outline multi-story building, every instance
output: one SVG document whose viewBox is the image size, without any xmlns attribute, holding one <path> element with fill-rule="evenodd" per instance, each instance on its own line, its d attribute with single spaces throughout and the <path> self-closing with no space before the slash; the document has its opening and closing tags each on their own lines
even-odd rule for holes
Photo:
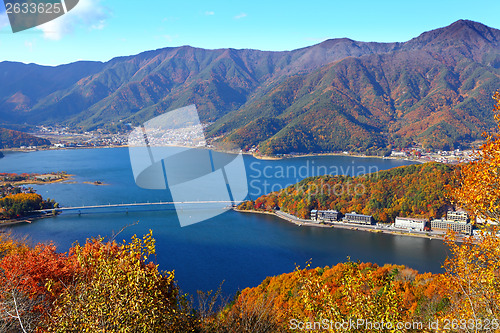
<svg viewBox="0 0 500 333">
<path fill-rule="evenodd" d="M 325 210 L 327 211 L 321 210 L 312 210 L 311 213 L 311 220 L 319 222 L 331 223 L 336 222 L 339 220 L 340 214 L 338 211 L 334 210 Z"/>
<path fill-rule="evenodd" d="M 447 220 L 453 221 L 466 223 L 469 222 L 469 217 L 467 212 L 463 211 L 453 211 L 449 210 L 447 213 Z"/>
<path fill-rule="evenodd" d="M 317 218 L 318 218 L 318 210 L 311 210 L 310 215 L 310 219 L 313 221 L 317 221 L 319 222 Z"/>
<path fill-rule="evenodd" d="M 396 217 L 394 225 L 395 228 L 403 229 L 420 231 L 424 231 L 426 226 L 427 226 L 428 221 L 427 219 L 415 218 L 400 217 Z"/>
<path fill-rule="evenodd" d="M 351 212 L 353 213 L 347 213 L 343 219 L 343 222 L 370 225 L 374 223 L 373 217 L 368 215 L 357 214 L 356 212 Z"/>
<path fill-rule="evenodd" d="M 435 219 L 431 221 L 431 229 L 434 230 L 451 230 L 456 232 L 465 234 L 470 235 L 472 234 L 472 229 L 473 227 L 471 223 L 458 221 L 445 219 Z"/>
</svg>

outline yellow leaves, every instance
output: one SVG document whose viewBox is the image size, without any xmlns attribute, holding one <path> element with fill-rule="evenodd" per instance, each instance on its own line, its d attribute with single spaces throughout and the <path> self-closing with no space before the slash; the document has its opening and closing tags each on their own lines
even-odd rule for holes
<svg viewBox="0 0 500 333">
<path fill-rule="evenodd" d="M 448 314 L 441 319 L 489 320 L 498 319 L 500 315 L 500 238 L 496 235 L 497 229 L 492 229 L 491 231 L 483 232 L 478 242 L 474 243 L 470 239 L 462 244 L 455 243 L 452 236 L 448 241 L 452 255 L 445 263 L 446 273 L 446 279 L 444 280 L 448 286 L 450 300 L 452 305 Z"/>
<path fill-rule="evenodd" d="M 72 252 L 84 270 L 76 279 L 75 283 L 71 288 L 67 288 L 55 304 L 55 308 L 51 317 L 47 319 L 46 326 L 47 331 L 76 331 L 109 332 L 116 331 L 125 332 L 146 331 L 190 331 L 190 322 L 182 320 L 181 316 L 190 316 L 181 313 L 176 309 L 178 293 L 174 280 L 174 272 L 167 272 L 163 274 L 158 271 L 158 265 L 146 262 L 150 255 L 155 253 L 154 239 L 151 231 L 140 239 L 134 235 L 129 243 L 117 244 L 113 242 L 104 243 L 100 240 L 90 240 L 83 246 L 78 245 L 73 248 Z M 185 329 L 181 328 L 184 324 L 189 326 Z"/>
<path fill-rule="evenodd" d="M 457 177 L 460 184 L 458 188 L 451 189 L 451 193 L 455 201 L 459 204 L 470 210 L 476 217 L 480 217 L 488 219 L 497 220 L 500 218 L 500 138 L 498 134 L 486 135 L 486 142 L 476 154 L 477 161 L 462 165 L 461 174 Z M 493 98 L 498 102 L 495 106 L 495 111 L 500 112 L 500 93 L 496 92 Z M 495 119 L 500 130 L 500 116 L 496 114 Z"/>
<path fill-rule="evenodd" d="M 10 253 L 17 252 L 21 252 L 27 249 L 27 247 L 25 243 L 25 239 L 17 240 L 12 237 L 10 232 L 5 232 L 7 233 L 0 233 L 0 259 L 4 256 Z"/>
<path fill-rule="evenodd" d="M 393 271 L 388 267 L 379 267 L 375 265 L 350 262 L 339 264 L 331 269 L 297 270 L 295 276 L 297 280 L 298 294 L 299 298 L 295 300 L 297 306 L 292 308 L 292 312 L 287 318 L 295 318 L 305 322 L 309 321 L 320 322 L 324 319 L 333 322 L 346 322 L 359 319 L 375 322 L 395 323 L 406 318 L 408 312 L 404 312 L 402 292 L 397 288 L 398 282 L 394 282 L 394 277 L 397 273 L 399 266 L 393 266 Z"/>
</svg>

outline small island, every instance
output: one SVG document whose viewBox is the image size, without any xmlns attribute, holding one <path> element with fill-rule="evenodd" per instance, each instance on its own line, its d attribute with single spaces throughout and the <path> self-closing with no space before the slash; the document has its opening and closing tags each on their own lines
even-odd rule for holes
<svg viewBox="0 0 500 333">
<path fill-rule="evenodd" d="M 89 182 L 91 181 L 87 181 L 82 183 L 87 184 L 98 186 L 105 186 L 110 184 L 103 183 L 102 181 L 97 181 Z"/>
<path fill-rule="evenodd" d="M 52 173 L 39 174 L 37 173 L 24 173 L 20 174 L 12 173 L 0 173 L 0 186 L 13 185 L 13 186 L 32 185 L 41 185 L 62 182 L 70 180 L 73 176 L 68 174 L 65 172 L 54 172 Z"/>
</svg>

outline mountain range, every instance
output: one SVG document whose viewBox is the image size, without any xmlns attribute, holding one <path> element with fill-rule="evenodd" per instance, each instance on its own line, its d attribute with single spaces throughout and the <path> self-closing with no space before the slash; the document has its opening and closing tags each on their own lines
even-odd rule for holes
<svg viewBox="0 0 500 333">
<path fill-rule="evenodd" d="M 291 51 L 273 52 L 245 49 L 224 49 L 208 50 L 187 46 L 154 50 L 131 56 L 115 58 L 107 62 L 80 62 L 54 67 L 8 62 L 0 62 L 0 126 L 11 127 L 22 124 L 62 124 L 87 130 L 106 128 L 112 130 L 123 129 L 125 124 L 137 125 L 162 113 L 191 104 L 196 104 L 202 121 L 209 124 L 206 134 L 216 140 L 235 143 L 246 150 L 256 146 L 263 154 L 278 154 L 296 152 L 323 152 L 347 150 L 374 153 L 415 143 L 427 148 L 449 149 L 481 138 L 481 133 L 494 127 L 492 94 L 500 88 L 500 31 L 477 22 L 461 20 L 446 27 L 426 32 L 406 42 L 398 43 L 360 42 L 345 38 L 328 40 L 316 45 Z"/>
</svg>

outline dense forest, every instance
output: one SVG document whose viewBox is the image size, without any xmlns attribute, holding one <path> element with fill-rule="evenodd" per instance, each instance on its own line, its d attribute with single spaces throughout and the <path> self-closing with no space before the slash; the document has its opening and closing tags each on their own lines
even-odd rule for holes
<svg viewBox="0 0 500 333">
<path fill-rule="evenodd" d="M 269 210 L 279 209 L 302 218 L 308 218 L 311 210 L 315 209 L 326 210 L 336 210 L 344 214 L 352 211 L 373 216 L 378 222 L 391 223 L 397 216 L 428 217 L 441 217 L 451 205 L 446 189 L 454 183 L 454 174 L 456 167 L 437 163 L 426 163 L 395 168 L 374 173 L 355 177 L 345 176 L 323 176 L 308 178 L 288 188 L 262 196 L 253 201 L 248 201 L 238 205 L 239 209 Z"/>
<path fill-rule="evenodd" d="M 293 319 L 298 326 L 300 322 L 312 322 L 327 319 L 328 324 L 347 322 L 352 318 L 376 321 L 383 320 L 389 322 L 418 322 L 427 323 L 448 310 L 449 300 L 446 296 L 448 292 L 442 275 L 428 273 L 420 274 L 415 270 L 402 266 L 387 264 L 381 267 L 371 263 L 357 263 L 348 261 L 331 267 L 308 269 L 299 269 L 292 273 L 266 278 L 259 286 L 243 290 L 235 305 L 240 307 L 245 303 L 256 304 L 268 302 L 277 322 L 277 326 L 293 326 Z M 348 331 L 336 328 L 330 331 Z M 360 332 L 369 331 L 361 329 Z"/>
<path fill-rule="evenodd" d="M 1 128 L 0 129 L 0 148 L 18 148 L 22 146 L 46 146 L 51 144 L 49 140 L 41 138 L 36 137 L 22 132 Z M 3 156 L 0 152 L 0 158 Z"/>
</svg>

